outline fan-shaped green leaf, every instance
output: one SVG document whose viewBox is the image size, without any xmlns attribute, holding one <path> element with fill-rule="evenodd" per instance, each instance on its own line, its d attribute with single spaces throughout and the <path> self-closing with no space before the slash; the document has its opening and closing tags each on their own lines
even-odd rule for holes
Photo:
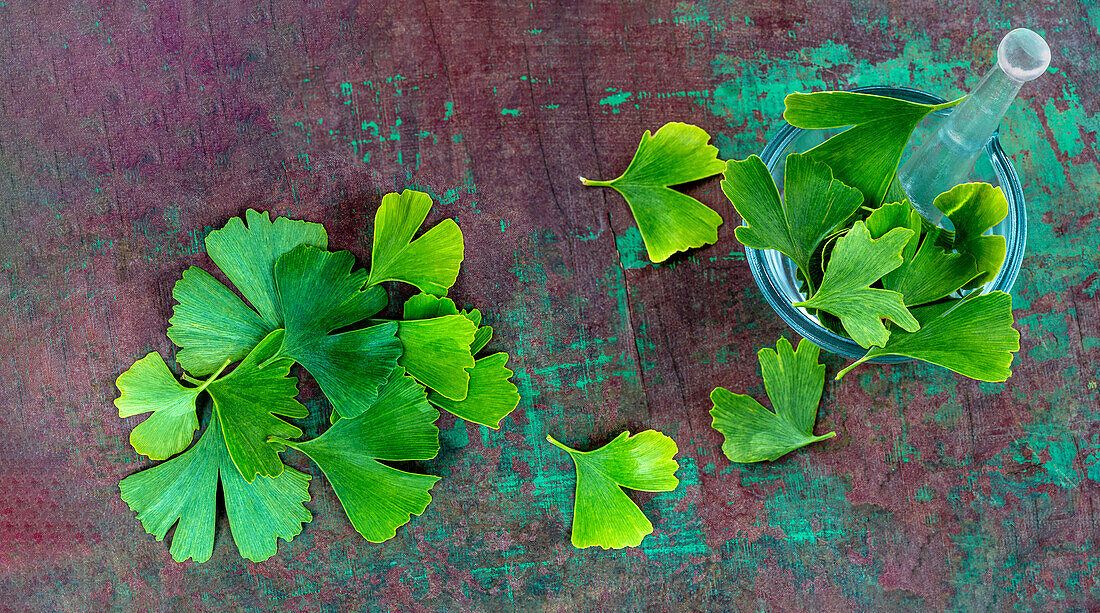
<svg viewBox="0 0 1100 613">
<path fill-rule="evenodd" d="M 876 281 L 903 263 L 901 252 L 913 232 L 904 228 L 896 228 L 877 240 L 872 240 L 864 222 L 859 221 L 841 238 L 837 240 L 831 254 L 821 286 L 811 298 L 793 306 L 820 309 L 837 316 L 852 339 L 864 347 L 885 344 L 890 334 L 882 323 L 882 318 L 888 318 L 909 331 L 914 331 L 920 326 L 905 307 L 902 295 L 893 291 L 869 287 Z"/>
<path fill-rule="evenodd" d="M 466 398 L 460 401 L 451 400 L 437 393 L 430 394 L 432 404 L 466 420 L 493 428 L 499 428 L 501 420 L 517 407 L 520 400 L 518 389 L 510 380 L 513 373 L 506 365 L 509 357 L 507 353 L 500 352 L 476 360 L 474 367 L 468 371 L 470 375 L 469 390 Z"/>
<path fill-rule="evenodd" d="M 791 154 L 786 159 L 783 203 L 771 174 L 758 156 L 754 155 L 743 161 L 731 161 L 727 163 L 722 189 L 745 222 L 734 233 L 742 244 L 755 249 L 774 249 L 790 257 L 808 279 L 813 252 L 823 240 L 858 209 L 863 199 L 858 191 L 834 179 L 829 167 L 801 154 Z"/>
<path fill-rule="evenodd" d="M 699 127 L 678 122 L 664 124 L 655 134 L 645 131 L 634 157 L 625 172 L 615 180 L 605 181 L 581 180 L 585 185 L 611 187 L 623 196 L 631 210 L 651 260 L 660 263 L 676 252 L 717 242 L 717 227 L 722 224 L 722 217 L 710 207 L 670 187 L 713 176 L 723 171 L 724 163 L 717 159 L 718 148 L 707 144 L 711 137 Z"/>
<path fill-rule="evenodd" d="M 400 341 L 396 338 L 397 324 L 389 323 L 332 334 L 334 330 L 359 322 L 383 309 L 388 301 L 385 291 L 378 286 L 362 289 L 367 277 L 363 270 L 353 271 L 354 257 L 347 251 L 332 253 L 303 245 L 283 256 L 276 265 L 276 277 L 286 330 L 281 347 L 274 358 L 289 357 L 307 369 L 342 416 L 354 417 L 373 404 L 378 392 L 396 366 L 402 351 Z"/>
<path fill-rule="evenodd" d="M 191 442 L 199 424 L 196 412 L 196 398 L 217 375 L 197 387 L 185 387 L 179 383 L 158 352 L 151 352 L 136 362 L 115 381 L 121 395 L 114 401 L 121 418 L 152 412 L 151 416 L 131 430 L 130 441 L 135 451 L 156 460 L 163 460 L 185 449 Z"/>
<path fill-rule="evenodd" d="M 338 420 L 322 436 L 303 442 L 279 441 L 306 454 L 319 466 L 331 484 L 354 527 L 364 538 L 372 542 L 381 542 L 395 536 L 397 528 L 409 522 L 412 515 L 421 515 L 431 501 L 430 491 L 439 477 L 405 472 L 383 464 L 379 461 L 425 460 L 434 457 L 439 450 L 438 429 L 434 423 L 440 413 L 428 404 L 423 387 L 398 368 L 381 391 L 375 404 L 356 417 Z"/>
<path fill-rule="evenodd" d="M 985 232 L 1007 217 L 1008 203 L 1000 187 L 994 187 L 987 183 L 968 183 L 955 186 L 950 190 L 937 196 L 934 200 L 933 205 L 950 219 L 954 227 L 953 248 L 959 252 L 970 255 L 975 261 L 980 274 L 968 283 L 966 287 L 978 287 L 994 279 L 1002 266 L 1006 253 L 1006 239 L 999 235 L 984 235 Z"/>
<path fill-rule="evenodd" d="M 408 283 L 429 294 L 444 295 L 456 280 L 464 255 L 463 234 L 453 219 L 444 220 L 413 241 L 414 235 L 423 223 L 432 207 L 431 197 L 421 192 L 405 190 L 400 194 L 386 194 L 376 214 L 369 285 L 393 280 Z"/>
<path fill-rule="evenodd" d="M 241 555 L 253 561 L 263 561 L 276 553 L 278 538 L 290 541 L 301 532 L 301 525 L 313 517 L 302 503 L 309 500 L 308 488 L 309 476 L 287 466 L 276 478 L 258 477 L 251 484 L 244 481 L 230 457 L 215 409 L 209 425 L 194 447 L 175 458 L 124 478 L 120 484 L 121 496 L 142 523 L 147 532 L 162 540 L 171 527 L 177 524 L 169 551 L 177 562 L 190 558 L 197 562 L 208 561 L 213 551 L 218 482 L 220 476 L 232 536 Z"/>
<path fill-rule="evenodd" d="M 569 453 L 576 467 L 577 479 L 571 541 L 576 548 L 595 546 L 615 549 L 638 546 L 653 529 L 651 522 L 621 488 L 645 491 L 673 491 L 679 483 L 674 475 L 679 466 L 673 458 L 678 451 L 674 441 L 660 432 L 648 430 L 632 437 L 625 431 L 604 447 L 588 452 L 577 451 L 547 436 L 547 440 Z"/>
<path fill-rule="evenodd" d="M 910 334 L 896 329 L 884 346 L 871 348 L 864 356 L 838 373 L 835 378 L 839 379 L 856 366 L 872 358 L 888 355 L 905 356 L 935 364 L 974 379 L 992 382 L 1005 381 L 1011 374 L 1012 353 L 1019 351 L 1020 335 L 1013 327 L 1011 295 L 998 291 L 982 295 L 972 295 L 963 300 L 925 306 L 912 309 L 920 324 L 920 329 Z"/>
<path fill-rule="evenodd" d="M 469 319 L 461 314 L 399 322 L 398 336 L 403 347 L 399 362 L 414 378 L 446 398 L 458 401 L 466 398 L 470 379 L 469 369 L 473 369 L 475 364 L 471 349 L 477 327 Z"/>
<path fill-rule="evenodd" d="M 784 119 L 793 126 L 806 129 L 825 129 L 853 126 L 810 150 L 805 155 L 828 165 L 838 180 L 861 191 L 868 206 L 875 207 L 882 203 L 896 172 L 902 154 L 916 126 L 933 111 L 954 106 L 962 99 L 938 105 L 924 105 L 894 98 L 861 93 L 832 91 L 834 92 L 792 93 L 785 98 Z"/>
<path fill-rule="evenodd" d="M 278 476 L 284 467 L 275 448 L 267 442 L 269 437 L 294 438 L 303 434 L 299 428 L 282 420 L 278 416 L 301 418 L 308 416 L 308 410 L 297 401 L 297 379 L 289 376 L 291 360 L 278 360 L 262 369 L 258 365 L 269 358 L 283 343 L 284 330 L 279 329 L 269 335 L 229 374 L 208 384 L 206 388 L 214 403 L 229 454 L 245 481 L 252 482 L 257 474 L 270 477 Z"/>
<path fill-rule="evenodd" d="M 823 389 L 825 367 L 817 362 L 820 349 L 808 341 L 800 341 L 797 351 L 792 350 L 792 344 L 782 337 L 775 350 L 768 348 L 761 349 L 758 353 L 764 384 L 774 412 L 768 410 L 750 396 L 734 393 L 720 387 L 711 392 L 713 427 L 724 435 L 723 452 L 732 462 L 748 463 L 776 459 L 795 449 L 835 436 L 835 431 L 818 437 L 813 434 L 817 411 Z"/>
</svg>

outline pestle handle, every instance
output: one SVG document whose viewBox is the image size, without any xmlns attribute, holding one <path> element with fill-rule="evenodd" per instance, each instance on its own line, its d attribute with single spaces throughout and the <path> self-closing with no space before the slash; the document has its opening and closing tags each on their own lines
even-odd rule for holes
<svg viewBox="0 0 1100 613">
<path fill-rule="evenodd" d="M 1050 48 L 1039 34 L 1025 28 L 1018 28 L 1009 32 L 999 43 L 997 62 L 983 77 L 972 91 L 951 113 L 937 132 L 924 143 L 899 169 L 899 182 L 915 209 L 932 223 L 943 223 L 942 215 L 932 205 L 935 196 L 966 180 L 979 153 L 996 131 L 1002 118 L 1016 97 L 1022 85 L 1044 73 L 1050 62 Z"/>
<path fill-rule="evenodd" d="M 1022 83 L 1033 80 L 1043 74 L 1049 65 L 1051 57 L 1049 45 L 1040 35 L 1026 28 L 1018 28 L 1009 32 L 1001 41 L 998 48 L 998 66 L 1011 78 Z"/>
</svg>

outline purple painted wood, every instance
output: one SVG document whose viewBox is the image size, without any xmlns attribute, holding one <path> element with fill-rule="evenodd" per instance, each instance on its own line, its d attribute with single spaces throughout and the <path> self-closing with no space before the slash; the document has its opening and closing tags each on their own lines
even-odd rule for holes
<svg viewBox="0 0 1100 613">
<path fill-rule="evenodd" d="M 1090 609 L 1100 607 L 1097 546 L 1100 539 L 1100 302 L 1097 132 L 1098 12 L 1087 3 L 993 5 L 925 0 L 904 6 L 866 2 L 408 3 L 101 4 L 0 0 L 0 548 L 0 608 L 53 610 L 272 608 L 282 610 L 389 608 L 402 610 L 613 609 Z M 430 191 L 438 203 L 429 221 L 454 216 L 467 236 L 467 260 L 453 297 L 483 309 L 499 334 L 492 346 L 511 352 L 524 401 L 498 432 L 442 418 L 444 450 L 424 468 L 442 476 L 429 510 L 381 546 L 358 538 L 317 470 L 292 451 L 286 461 L 312 473 L 312 524 L 264 564 L 241 561 L 221 519 L 213 559 L 202 565 L 172 563 L 166 546 L 149 536 L 118 496 L 118 479 L 145 466 L 126 441 L 138 418 L 119 420 L 112 404 L 116 376 L 148 351 L 173 352 L 165 335 L 172 285 L 187 265 L 211 266 L 203 251 L 204 234 L 249 207 L 325 223 L 336 247 L 367 255 L 373 214 L 382 194 L 407 187 Z M 826 389 L 818 426 L 839 436 L 768 465 L 733 466 L 719 454 L 720 436 L 710 428 L 708 392 L 717 384 L 762 397 L 754 352 L 789 332 L 759 296 L 732 232 L 737 219 L 712 180 L 692 190 L 726 217 L 718 244 L 648 267 L 625 202 L 609 190 L 583 189 L 576 176 L 613 177 L 626 166 L 642 131 L 676 119 L 710 131 L 726 159 L 757 153 L 774 129 L 786 92 L 877 84 L 914 85 L 948 97 L 967 90 L 984 70 L 1003 31 L 1018 24 L 1038 29 L 1056 42 L 1055 70 L 1027 88 L 1002 125 L 1002 139 L 1021 174 L 1030 209 L 1031 241 L 1014 299 L 1023 346 L 1007 384 L 978 384 L 923 364 L 865 368 Z M 641 548 L 615 552 L 574 550 L 568 540 L 573 481 L 570 459 L 543 441 L 547 432 L 573 446 L 595 447 L 622 431 L 648 428 L 669 433 L 680 445 L 681 487 L 672 493 L 634 495 L 657 527 Z M 317 387 L 305 380 L 304 401 L 319 408 Z"/>
</svg>

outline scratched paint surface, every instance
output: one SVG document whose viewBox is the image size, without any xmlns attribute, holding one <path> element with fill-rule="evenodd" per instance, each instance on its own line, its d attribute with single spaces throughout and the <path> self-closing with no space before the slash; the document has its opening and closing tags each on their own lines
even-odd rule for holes
<svg viewBox="0 0 1100 613">
<path fill-rule="evenodd" d="M 331 2 L 201 6 L 0 0 L 0 551 L 0 607 L 41 610 L 278 608 L 282 611 L 374 607 L 408 610 L 626 609 L 1083 609 L 1100 607 L 1100 301 L 1097 131 L 1100 9 L 1091 3 L 918 2 L 906 7 L 869 2 L 475 3 L 454 1 L 365 5 Z M 438 202 L 430 221 L 454 217 L 468 238 L 464 271 L 452 293 L 458 302 L 483 307 L 498 333 L 492 347 L 510 351 L 523 401 L 498 432 L 442 417 L 442 453 L 422 468 L 442 476 L 429 510 L 381 546 L 357 537 L 316 468 L 291 450 L 286 461 L 312 474 L 312 524 L 264 564 L 239 559 L 221 517 L 213 559 L 202 565 L 174 563 L 118 498 L 118 479 L 147 465 L 125 443 L 137 419 L 119 420 L 112 404 L 115 377 L 147 351 L 173 352 L 164 334 L 173 282 L 188 265 L 211 266 L 202 248 L 205 234 L 250 206 L 326 224 L 335 247 L 368 253 L 372 214 L 383 193 L 408 187 L 428 191 Z M 839 436 L 769 465 L 733 466 L 719 454 L 720 436 L 709 427 L 707 394 L 718 384 L 762 396 L 754 353 L 788 331 L 759 295 L 731 231 L 736 219 L 712 180 L 692 189 L 727 218 L 717 244 L 657 266 L 649 265 L 625 203 L 608 190 L 582 189 L 576 175 L 612 177 L 624 168 L 642 131 L 676 119 L 705 126 L 727 158 L 757 153 L 775 129 L 785 93 L 879 83 L 916 86 L 947 97 L 968 90 L 989 64 L 1000 32 L 1017 25 L 1029 26 L 1056 40 L 1055 70 L 1025 89 L 1002 125 L 1002 139 L 1022 178 L 1029 209 L 1030 245 L 1013 298 L 1023 345 L 1007 384 L 978 384 L 923 364 L 869 367 L 826 389 L 818 426 Z M 657 528 L 640 548 L 622 551 L 574 550 L 568 540 L 574 478 L 568 457 L 544 441 L 546 433 L 585 449 L 644 428 L 660 429 L 680 444 L 680 487 L 672 493 L 634 495 Z M 319 414 L 302 424 L 310 434 L 321 428 L 323 407 L 315 385 L 304 377 L 304 401 Z"/>
</svg>

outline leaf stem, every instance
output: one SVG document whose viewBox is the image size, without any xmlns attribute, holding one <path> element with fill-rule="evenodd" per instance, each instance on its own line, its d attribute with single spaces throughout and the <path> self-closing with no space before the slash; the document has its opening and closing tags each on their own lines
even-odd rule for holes
<svg viewBox="0 0 1100 613">
<path fill-rule="evenodd" d="M 846 367 L 837 373 L 833 380 L 839 380 L 848 372 L 868 359 L 868 356 L 864 356 Z"/>
<path fill-rule="evenodd" d="M 956 99 L 940 104 L 931 106 L 933 111 L 943 110 L 944 109 L 953 107 L 959 104 L 963 100 L 968 96 L 964 95 Z"/>
<path fill-rule="evenodd" d="M 280 444 L 297 450 L 301 450 L 298 447 L 296 442 L 291 440 L 285 439 L 281 437 L 275 436 L 269 436 L 266 441 L 267 443 L 272 444 Z"/>
<path fill-rule="evenodd" d="M 612 186 L 613 181 L 594 180 L 590 180 L 585 178 L 582 176 L 579 178 L 582 183 L 587 186 L 609 187 Z"/>
<path fill-rule="evenodd" d="M 561 443 L 548 434 L 545 439 L 550 442 L 556 446 L 562 449 L 571 454 L 576 451 Z"/>
<path fill-rule="evenodd" d="M 803 266 L 798 266 L 796 270 L 802 274 L 802 278 L 805 282 L 808 289 L 807 299 L 811 299 L 816 292 L 813 284 L 811 276 L 808 274 Z M 794 306 L 800 306 L 801 303 L 791 305 Z M 796 282 L 797 280 L 797 274 L 796 276 Z"/>
<path fill-rule="evenodd" d="M 206 380 L 202 380 L 192 377 L 186 373 L 183 374 L 182 378 L 188 382 L 199 386 L 198 391 L 202 391 L 212 383 L 228 366 L 231 362 L 231 358 L 227 358 L 223 364 L 211 375 Z"/>
</svg>

